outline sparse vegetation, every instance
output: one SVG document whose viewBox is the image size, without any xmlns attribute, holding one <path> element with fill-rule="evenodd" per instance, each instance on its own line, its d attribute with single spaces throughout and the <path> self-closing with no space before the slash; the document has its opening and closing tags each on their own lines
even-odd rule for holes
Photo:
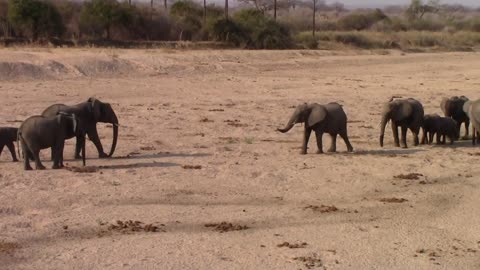
<svg viewBox="0 0 480 270">
<path fill-rule="evenodd" d="M 337 3 L 329 4 L 321 0 L 298 2 L 278 2 L 276 13 L 270 2 L 246 1 L 252 8 L 234 8 L 227 19 L 223 4 L 206 2 L 201 4 L 188 0 L 173 1 L 166 11 L 162 3 L 123 2 L 118 0 L 90 0 L 83 2 L 74 2 L 62 0 L 0 0 L 0 38 L 12 40 L 61 40 L 66 44 L 85 44 L 85 41 L 107 41 L 111 45 L 136 41 L 146 42 L 167 40 L 174 41 L 214 41 L 242 48 L 259 49 L 285 49 L 289 48 L 328 49 L 356 48 L 367 49 L 405 49 L 430 48 L 448 50 L 472 50 L 479 46 L 480 20 L 480 11 L 460 5 L 449 5 L 436 1 L 412 0 L 409 6 L 392 6 L 380 9 L 347 10 Z"/>
</svg>

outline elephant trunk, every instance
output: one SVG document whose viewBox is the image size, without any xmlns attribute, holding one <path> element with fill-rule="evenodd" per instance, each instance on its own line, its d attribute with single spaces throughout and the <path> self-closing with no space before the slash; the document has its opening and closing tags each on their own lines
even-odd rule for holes
<svg viewBox="0 0 480 270">
<path fill-rule="evenodd" d="M 380 141 L 380 146 L 383 147 L 384 137 L 385 129 L 387 124 L 389 120 L 389 118 L 388 114 L 384 114 L 382 118 L 381 124 Z"/>
<path fill-rule="evenodd" d="M 118 129 L 119 123 L 118 125 L 118 120 L 115 114 L 114 113 L 112 122 L 113 126 L 113 139 L 111 149 L 109 154 L 107 155 L 110 157 L 112 156 L 115 150 L 117 144 L 118 134 Z"/>
<path fill-rule="evenodd" d="M 297 115 L 295 113 L 290 119 L 287 124 L 283 129 L 281 128 L 276 129 L 280 132 L 285 133 L 289 131 L 295 124 L 297 119 Z"/>
</svg>

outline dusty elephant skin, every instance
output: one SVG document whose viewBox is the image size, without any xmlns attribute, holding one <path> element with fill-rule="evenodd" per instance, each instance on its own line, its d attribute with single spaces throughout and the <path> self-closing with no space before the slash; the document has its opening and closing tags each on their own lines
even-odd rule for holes
<svg viewBox="0 0 480 270">
<path fill-rule="evenodd" d="M 325 105 L 321 105 L 316 103 L 309 104 L 305 103 L 298 106 L 297 107 L 292 115 L 285 128 L 276 129 L 283 133 L 287 132 L 297 123 L 305 123 L 304 127 L 304 135 L 301 154 L 306 154 L 308 143 L 312 130 L 315 131 L 318 149 L 317 153 L 323 153 L 323 149 L 322 137 L 324 133 L 330 134 L 332 142 L 328 152 L 336 152 L 336 139 L 338 134 L 344 140 L 347 147 L 348 152 L 352 152 L 353 148 L 349 141 L 347 133 L 347 117 L 341 106 L 337 103 L 329 103 Z"/>
<path fill-rule="evenodd" d="M 58 169 L 63 167 L 63 153 L 65 140 L 69 132 L 76 132 L 77 120 L 74 115 L 61 113 L 53 117 L 33 116 L 28 118 L 22 123 L 18 130 L 18 139 L 21 146 L 24 158 L 24 170 L 32 170 L 29 161 L 33 157 L 37 169 L 42 170 L 46 167 L 41 163 L 39 154 L 41 149 L 51 148 L 53 161 L 52 169 Z M 82 146 L 83 156 L 85 157 L 85 146 L 84 142 Z"/>
<path fill-rule="evenodd" d="M 391 121 L 392 128 L 395 146 L 400 148 L 400 143 L 398 131 L 399 126 L 401 130 L 401 144 L 402 148 L 407 148 L 406 138 L 408 128 L 412 131 L 415 146 L 419 145 L 419 140 L 418 135 L 423 122 L 424 112 L 422 104 L 418 101 L 412 98 L 404 99 L 392 99 L 384 105 L 384 109 L 382 113 L 380 140 L 380 146 L 383 147 L 385 128 L 388 122 Z"/>
<path fill-rule="evenodd" d="M 0 155 L 6 145 L 10 152 L 11 153 L 12 159 L 14 162 L 18 161 L 15 150 L 15 144 L 14 144 L 17 140 L 17 134 L 18 128 L 10 127 L 0 127 Z"/>
<path fill-rule="evenodd" d="M 81 146 L 84 142 L 84 137 L 81 133 L 86 133 L 91 141 L 93 142 L 97 149 L 100 158 L 111 157 L 114 153 L 117 144 L 118 134 L 118 119 L 114 111 L 109 103 L 104 103 L 97 99 L 93 98 L 89 98 L 87 101 L 73 106 L 69 106 L 62 104 L 56 104 L 49 107 L 41 114 L 44 116 L 53 116 L 60 112 L 72 113 L 76 115 L 84 125 L 84 126 L 78 129 L 76 133 L 71 132 L 67 133 L 67 139 L 74 137 L 76 138 L 75 158 L 80 158 L 80 152 Z M 113 126 L 113 142 L 109 154 L 105 153 L 98 134 L 96 125 L 98 122 L 107 123 L 111 123 Z"/>
<path fill-rule="evenodd" d="M 472 144 L 475 145 L 476 143 L 480 143 L 480 99 L 476 99 L 478 100 L 470 101 L 470 100 L 465 102 L 463 107 L 463 111 L 468 115 L 469 119 L 472 124 L 473 128 L 472 137 Z"/>
<path fill-rule="evenodd" d="M 463 122 L 465 126 L 465 137 L 468 137 L 469 133 L 469 126 L 470 122 L 469 118 L 467 114 L 463 109 L 464 104 L 470 100 L 464 96 L 457 97 L 459 96 L 453 96 L 449 98 L 443 98 L 441 102 L 440 107 L 446 117 L 450 117 L 456 121 L 457 125 L 458 132 L 460 133 L 460 129 Z"/>
</svg>

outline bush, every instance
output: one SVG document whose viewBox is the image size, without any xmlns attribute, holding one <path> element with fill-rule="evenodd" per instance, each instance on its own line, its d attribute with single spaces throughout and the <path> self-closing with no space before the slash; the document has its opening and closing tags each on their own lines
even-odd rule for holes
<svg viewBox="0 0 480 270">
<path fill-rule="evenodd" d="M 48 38 L 53 37 L 60 37 L 63 33 L 65 29 L 60 15 L 56 7 L 50 3 L 36 0 L 9 0 L 8 7 L 8 20 L 14 27 L 18 31 L 23 33 L 30 32 L 31 37 L 34 41 L 40 36 Z"/>
<path fill-rule="evenodd" d="M 229 42 L 235 45 L 235 46 L 246 45 L 247 38 L 242 30 L 234 21 L 225 19 L 221 19 L 214 22 L 213 27 L 213 31 L 212 29 L 214 39 L 218 41 L 222 41 Z"/>
<path fill-rule="evenodd" d="M 251 48 L 262 49 L 285 49 L 293 47 L 293 42 L 288 28 L 263 15 L 260 11 L 252 9 L 238 11 L 234 16 L 234 20 L 241 30 L 247 39 L 246 42 L 247 46 Z"/>
<path fill-rule="evenodd" d="M 471 20 L 470 25 L 470 27 L 471 31 L 480 32 L 480 19 L 479 17 L 475 17 L 477 18 Z"/>
<path fill-rule="evenodd" d="M 354 46 L 357 47 L 366 49 L 373 48 L 374 46 L 373 42 L 366 37 L 360 34 L 356 33 L 340 33 L 336 35 L 335 36 L 335 41 L 341 43 Z"/>
<path fill-rule="evenodd" d="M 423 31 L 440 31 L 445 28 L 445 24 L 438 21 L 435 21 L 431 19 L 427 19 L 425 18 L 423 19 L 418 19 L 411 21 L 409 26 L 410 30 Z"/>
<path fill-rule="evenodd" d="M 362 14 L 364 13 L 353 13 L 349 15 L 343 17 L 338 21 L 338 25 L 340 29 L 349 31 L 352 30 L 358 30 L 356 31 L 364 30 L 370 28 L 374 24 L 381 21 L 388 21 L 388 18 L 381 10 L 377 9 L 375 11 L 368 13 Z"/>
<path fill-rule="evenodd" d="M 79 21 L 80 29 L 82 32 L 94 37 L 103 37 L 105 33 L 107 39 L 111 39 L 111 30 L 114 28 L 123 28 L 132 23 L 134 15 L 135 8 L 130 6 L 126 3 L 121 4 L 115 0 L 92 0 L 89 2 L 85 2 L 82 8 Z"/>
</svg>

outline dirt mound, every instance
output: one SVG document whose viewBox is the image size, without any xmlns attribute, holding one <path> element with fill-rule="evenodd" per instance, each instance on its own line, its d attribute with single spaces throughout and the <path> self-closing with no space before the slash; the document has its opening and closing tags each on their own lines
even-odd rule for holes
<svg viewBox="0 0 480 270">
<path fill-rule="evenodd" d="M 73 64 L 77 71 L 84 76 L 93 77 L 105 75 L 119 75 L 128 73 L 134 70 L 133 64 L 126 60 L 119 59 L 115 58 L 107 59 L 88 58 L 83 60 L 79 63 Z"/>
<path fill-rule="evenodd" d="M 37 65 L 29 63 L 21 62 L 0 62 L 0 79 L 3 80 L 26 79 L 42 79 L 51 78 L 47 67 L 41 65 Z"/>
</svg>

